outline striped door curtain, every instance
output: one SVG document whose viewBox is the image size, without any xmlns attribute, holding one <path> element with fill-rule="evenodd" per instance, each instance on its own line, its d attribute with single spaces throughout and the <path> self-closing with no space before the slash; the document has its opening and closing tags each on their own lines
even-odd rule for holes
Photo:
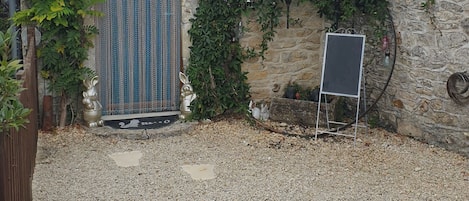
<svg viewBox="0 0 469 201">
<path fill-rule="evenodd" d="M 96 70 L 100 78 L 98 86 L 100 102 L 103 106 L 103 115 L 119 115 L 174 111 L 179 110 L 179 81 L 178 74 L 180 70 L 181 44 L 180 30 L 181 20 L 181 1 L 167 0 L 108 0 L 97 7 L 106 15 L 96 20 L 99 33 L 96 44 Z"/>
</svg>

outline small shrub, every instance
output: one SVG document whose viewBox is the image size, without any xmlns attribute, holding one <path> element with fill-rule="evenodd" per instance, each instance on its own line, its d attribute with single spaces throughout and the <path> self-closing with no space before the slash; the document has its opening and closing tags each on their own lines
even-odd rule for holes
<svg viewBox="0 0 469 201">
<path fill-rule="evenodd" d="M 14 34 L 11 28 L 4 32 L 0 32 L 0 102 L 0 133 L 7 133 L 10 128 L 18 129 L 28 122 L 27 116 L 29 115 L 31 109 L 24 108 L 22 104 L 19 100 L 19 93 L 23 90 L 21 81 L 16 79 L 15 75 L 19 69 L 23 67 L 23 66 L 20 60 L 14 60 L 10 59 L 10 50 L 12 39 L 14 39 L 16 34 Z"/>
</svg>

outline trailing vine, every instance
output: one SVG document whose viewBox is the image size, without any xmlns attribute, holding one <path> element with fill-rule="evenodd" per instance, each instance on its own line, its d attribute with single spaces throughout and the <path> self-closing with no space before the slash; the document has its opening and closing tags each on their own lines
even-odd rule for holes
<svg viewBox="0 0 469 201">
<path fill-rule="evenodd" d="M 191 50 L 187 72 L 197 97 L 191 106 L 192 114 L 192 119 L 201 119 L 210 118 L 230 110 L 240 112 L 247 109 L 247 101 L 249 98 L 249 86 L 245 81 L 247 80 L 246 73 L 241 71 L 241 65 L 244 59 L 243 51 L 239 43 L 236 39 L 236 33 L 241 17 L 242 10 L 243 10 L 241 1 L 235 0 L 220 1 L 216 0 L 201 0 L 194 18 L 190 20 L 192 27 L 189 32 L 192 42 Z"/>
<path fill-rule="evenodd" d="M 301 0 L 301 2 L 309 1 L 318 10 L 317 12 L 320 17 L 323 17 L 333 22 L 333 24 L 327 30 L 332 32 L 338 29 L 342 26 L 348 26 L 348 28 L 353 28 L 355 21 L 359 20 L 366 21 L 369 25 L 369 26 L 374 28 L 375 32 L 375 36 L 379 38 L 383 35 L 384 29 L 382 26 L 388 14 L 388 10 L 389 2 L 386 0 Z"/>
<path fill-rule="evenodd" d="M 441 36 L 443 35 L 441 29 L 439 29 L 436 23 L 436 17 L 434 13 L 435 5 L 436 4 L 435 0 L 425 0 L 425 2 L 421 2 L 421 8 L 423 8 L 424 9 L 426 14 L 428 15 L 430 19 L 430 23 L 433 27 L 434 30 L 438 30 Z"/>
<path fill-rule="evenodd" d="M 279 5 L 283 1 L 273 0 L 268 0 L 264 1 L 256 1 L 254 5 L 255 10 L 246 10 L 246 12 L 255 12 L 256 18 L 256 22 L 260 24 L 262 35 L 262 40 L 260 46 L 259 44 L 260 50 L 253 56 L 259 56 L 264 58 L 264 53 L 268 48 L 268 43 L 274 40 L 276 32 L 275 28 L 279 25 L 280 21 L 279 19 L 282 15 L 282 11 Z"/>
<path fill-rule="evenodd" d="M 283 10 L 280 4 L 291 3 L 291 1 L 275 0 L 258 0 L 248 7 L 245 0 L 200 0 L 196 13 L 190 21 L 192 26 L 189 32 L 192 43 L 188 67 L 186 72 L 191 80 L 197 99 L 191 104 L 192 119 L 201 119 L 210 118 L 226 112 L 246 113 L 250 96 L 246 73 L 241 70 L 241 66 L 244 60 L 253 57 L 259 57 L 264 58 L 264 54 L 268 47 L 269 42 L 273 41 Z M 318 11 L 318 15 L 334 22 L 332 29 L 338 29 L 340 23 L 352 24 L 356 17 L 365 17 L 375 28 L 377 36 L 384 34 L 382 22 L 386 19 L 388 12 L 388 0 L 299 0 L 295 3 L 310 2 Z M 258 47 L 244 48 L 239 44 L 240 30 L 240 24 L 242 17 L 246 13 L 254 15 L 262 33 L 262 41 Z"/>
<path fill-rule="evenodd" d="M 81 84 L 83 79 L 90 74 L 94 74 L 94 71 L 84 65 L 84 61 L 88 58 L 88 52 L 89 48 L 93 47 L 93 37 L 98 34 L 98 29 L 92 25 L 87 25 L 84 23 L 85 17 L 92 16 L 103 16 L 101 12 L 92 9 L 92 6 L 105 1 L 103 0 L 31 0 L 31 8 L 17 12 L 13 18 L 16 25 L 34 24 L 38 26 L 42 33 L 41 45 L 38 48 L 38 58 L 42 60 L 41 76 L 49 81 L 49 89 L 60 96 L 60 113 L 59 126 L 64 128 L 67 115 L 67 108 L 71 105 L 72 97 L 77 97 L 77 95 L 82 89 Z"/>
</svg>

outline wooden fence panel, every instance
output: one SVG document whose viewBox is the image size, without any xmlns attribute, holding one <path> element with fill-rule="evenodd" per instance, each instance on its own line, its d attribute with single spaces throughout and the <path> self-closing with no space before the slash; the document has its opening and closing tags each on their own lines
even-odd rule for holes
<svg viewBox="0 0 469 201">
<path fill-rule="evenodd" d="M 21 93 L 20 100 L 26 108 L 33 109 L 28 118 L 29 122 L 26 127 L 21 129 L 17 132 L 13 131 L 8 135 L 0 134 L 0 200 L 5 201 L 27 201 L 32 200 L 32 182 L 35 164 L 37 146 L 38 128 L 38 99 L 36 55 L 34 31 L 34 27 L 28 27 L 28 43 L 27 52 L 24 58 L 24 70 L 20 78 L 24 80 L 23 87 L 27 89 Z"/>
</svg>

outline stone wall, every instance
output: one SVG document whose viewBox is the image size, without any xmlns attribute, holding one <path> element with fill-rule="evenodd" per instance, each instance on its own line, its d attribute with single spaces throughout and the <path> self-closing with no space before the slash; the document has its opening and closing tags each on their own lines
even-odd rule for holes
<svg viewBox="0 0 469 201">
<path fill-rule="evenodd" d="M 393 123 L 399 132 L 461 153 L 469 157 L 469 105 L 459 106 L 450 99 L 446 90 L 446 82 L 449 76 L 454 73 L 468 70 L 469 58 L 469 0 L 436 0 L 435 8 L 430 10 L 430 14 L 420 7 L 420 1 L 394 0 L 391 8 L 397 30 L 400 34 L 402 43 L 400 44 L 393 78 L 385 100 L 379 105 L 380 109 L 389 121 Z M 436 17 L 433 26 L 430 19 L 431 14 Z"/>
<path fill-rule="evenodd" d="M 292 3 L 290 9 L 290 16 L 291 20 L 289 28 L 286 27 L 286 7 L 283 8 L 283 16 L 280 21 L 280 26 L 276 28 L 277 34 L 273 41 L 269 43 L 269 48 L 265 54 L 265 60 L 260 59 L 253 59 L 244 63 L 243 70 L 247 71 L 248 81 L 251 87 L 251 94 L 253 99 L 269 101 L 271 98 L 283 96 L 285 86 L 290 82 L 294 82 L 304 87 L 313 87 L 320 84 L 322 61 L 322 39 L 324 31 L 324 20 L 318 17 L 312 6 L 307 3 L 299 5 Z M 251 19 L 245 19 L 244 25 L 247 27 L 247 31 L 241 40 L 241 44 L 246 47 L 254 47 L 261 43 L 262 37 L 259 33 L 259 26 Z M 276 90 L 279 86 L 280 90 Z"/>
<path fill-rule="evenodd" d="M 379 102 L 378 107 L 381 117 L 397 128 L 398 132 L 469 156 L 469 106 L 461 106 L 454 103 L 449 97 L 446 90 L 446 82 L 451 73 L 467 71 L 469 62 L 469 0 L 436 0 L 435 8 L 428 13 L 420 6 L 424 0 L 419 1 L 411 0 L 393 0 L 390 7 L 398 34 L 399 40 L 396 65 L 390 85 L 383 99 Z M 283 89 L 288 82 L 294 81 L 306 87 L 313 87 L 320 84 L 322 62 L 324 34 L 323 30 L 327 25 L 309 5 L 292 3 L 291 8 L 291 18 L 298 19 L 300 23 L 294 24 L 287 30 L 285 18 L 287 17 L 283 16 L 276 38 L 270 44 L 264 61 L 257 59 L 248 61 L 243 65 L 243 69 L 248 72 L 248 81 L 251 86 L 251 95 L 254 100 L 269 100 L 283 95 Z M 250 19 L 246 19 L 245 24 L 249 30 L 244 35 L 241 41 L 244 46 L 254 46 L 259 43 L 261 39 L 255 23 L 248 23 Z M 185 0 L 183 11 L 183 15 L 192 16 L 196 5 L 195 1 Z M 189 47 L 188 36 L 184 36 L 184 48 Z M 188 30 L 190 26 L 185 20 L 182 28 Z M 436 16 L 434 26 L 431 22 L 431 15 Z M 275 85 L 280 85 L 280 91 L 274 92 Z M 184 56 L 186 62 L 189 55 L 186 48 Z"/>
<path fill-rule="evenodd" d="M 188 59 L 190 56 L 190 51 L 189 47 L 191 46 L 190 35 L 189 37 L 188 31 L 191 27 L 191 24 L 189 20 L 194 17 L 194 15 L 198 6 L 198 0 L 181 0 L 182 10 L 181 8 L 182 16 L 181 28 L 182 36 L 182 57 L 183 64 L 182 69 L 185 73 L 185 70 L 187 66 Z"/>
</svg>

